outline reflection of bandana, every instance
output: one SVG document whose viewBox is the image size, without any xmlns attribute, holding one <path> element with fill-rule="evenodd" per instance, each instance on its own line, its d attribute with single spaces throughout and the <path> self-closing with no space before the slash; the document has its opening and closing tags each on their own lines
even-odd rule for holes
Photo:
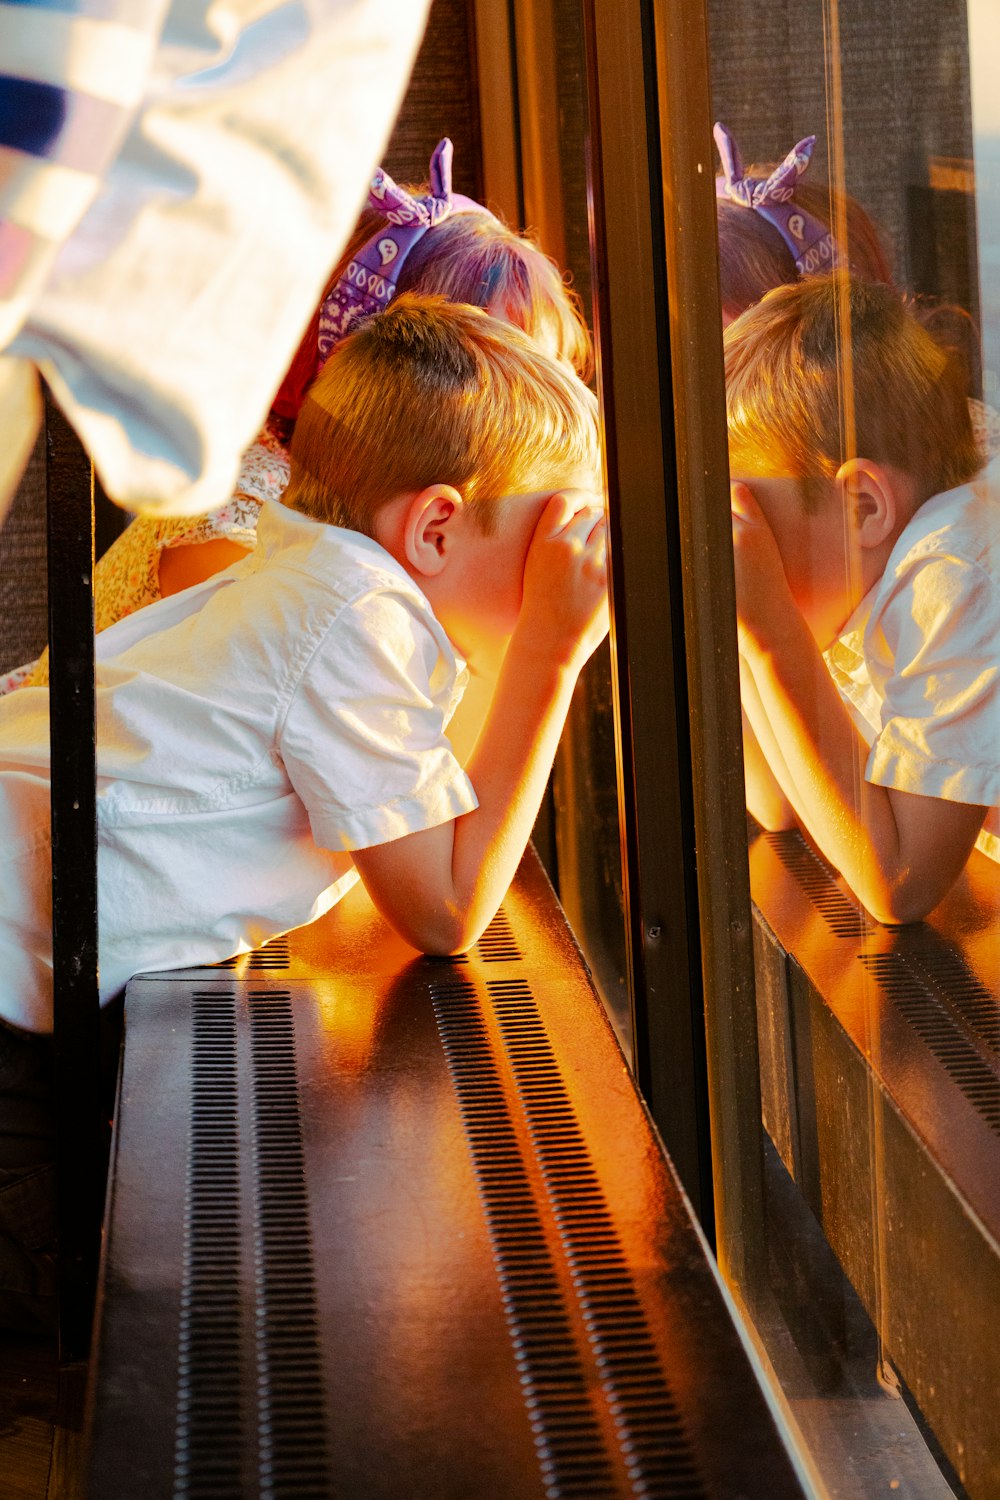
<svg viewBox="0 0 1000 1500">
<path fill-rule="evenodd" d="M 430 162 L 429 193 L 416 198 L 400 187 L 381 169 L 376 172 L 369 191 L 368 206 L 388 219 L 388 225 L 363 245 L 329 293 L 320 312 L 318 343 L 320 366 L 357 322 L 385 308 L 396 293 L 399 274 L 409 253 L 429 229 L 445 220 L 454 212 L 487 212 L 480 203 L 451 191 L 452 142 L 446 137 L 436 147 Z"/>
<path fill-rule="evenodd" d="M 752 209 L 777 229 L 791 252 L 801 276 L 833 270 L 844 263 L 831 230 L 819 220 L 794 203 L 795 187 L 809 165 L 816 137 L 808 136 L 799 142 L 767 179 L 745 177 L 738 147 L 726 127 L 716 122 L 713 133 L 721 158 L 724 176 L 716 179 L 716 196 L 730 199 Z"/>
</svg>

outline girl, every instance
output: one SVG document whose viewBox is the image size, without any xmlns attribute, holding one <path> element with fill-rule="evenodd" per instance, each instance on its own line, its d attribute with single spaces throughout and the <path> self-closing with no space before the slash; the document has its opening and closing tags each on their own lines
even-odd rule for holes
<svg viewBox="0 0 1000 1500">
<path fill-rule="evenodd" d="M 736 143 L 725 126 L 718 122 L 713 129 L 724 173 L 716 179 L 721 291 L 724 327 L 776 286 L 793 283 L 806 275 L 848 266 L 866 281 L 892 284 L 892 272 L 875 225 L 857 200 L 804 180 L 816 139 L 813 135 L 802 139 L 778 166 L 744 169 Z M 841 213 L 846 226 L 848 259 L 834 240 L 832 220 Z"/>
<path fill-rule="evenodd" d="M 556 266 L 528 237 L 517 234 L 480 204 L 451 191 L 452 144 L 446 137 L 432 155 L 428 186 L 411 191 L 397 186 L 382 170 L 375 174 L 366 207 L 331 278 L 273 404 L 267 423 L 243 460 L 234 495 L 224 508 L 205 517 L 162 519 L 138 516 L 106 552 L 95 568 L 95 626 L 99 632 L 139 608 L 198 583 L 243 557 L 254 546 L 257 518 L 263 501 L 280 498 L 289 478 L 287 447 L 303 399 L 339 340 L 357 323 L 381 308 L 399 291 L 434 293 L 478 306 L 525 331 L 548 353 L 586 379 L 591 363 L 591 340 L 575 297 Z M 47 651 L 37 661 L 0 676 L 0 695 L 18 686 L 44 684 L 48 679 Z"/>
</svg>

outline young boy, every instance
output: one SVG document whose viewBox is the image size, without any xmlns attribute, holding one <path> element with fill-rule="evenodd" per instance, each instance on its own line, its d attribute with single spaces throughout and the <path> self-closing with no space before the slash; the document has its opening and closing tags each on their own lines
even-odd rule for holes
<svg viewBox="0 0 1000 1500">
<path fill-rule="evenodd" d="M 996 859 L 1000 851 L 1000 468 L 981 468 L 962 388 L 943 351 L 905 310 L 892 289 L 834 275 L 779 288 L 736 321 L 726 333 L 727 393 L 739 635 L 749 808 L 770 829 L 799 821 L 875 917 L 893 923 L 920 920 L 943 898 L 977 844 Z"/>
<path fill-rule="evenodd" d="M 491 920 L 514 874 L 533 825 L 577 674 L 608 628 L 596 405 L 581 381 L 541 353 L 521 332 L 442 298 L 401 297 L 342 344 L 310 394 L 296 428 L 286 505 L 264 508 L 254 555 L 215 578 L 126 618 L 99 636 L 98 713 L 101 998 L 115 997 L 133 972 L 217 961 L 322 915 L 359 876 L 386 919 L 416 948 L 441 955 L 470 946 Z M 48 1135 L 44 1039 L 16 1035 L 51 1029 L 47 692 L 29 687 L 0 701 L 0 1019 L 0 1220 L 0 1319 L 12 1305 L 38 1314 Z M 504 653 L 489 715 L 465 770 L 444 732 L 470 668 Z"/>
</svg>

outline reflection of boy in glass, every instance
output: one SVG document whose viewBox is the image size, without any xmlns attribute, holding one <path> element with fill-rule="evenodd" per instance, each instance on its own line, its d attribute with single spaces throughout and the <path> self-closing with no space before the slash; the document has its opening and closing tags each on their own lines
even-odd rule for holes
<svg viewBox="0 0 1000 1500">
<path fill-rule="evenodd" d="M 732 324 L 725 339 L 736 580 L 750 810 L 769 828 L 801 823 L 875 917 L 892 922 L 919 920 L 947 893 L 976 843 L 1000 860 L 1000 469 L 994 464 L 982 472 L 961 380 L 944 352 L 905 310 L 892 290 L 835 274 L 779 288 Z"/>
</svg>

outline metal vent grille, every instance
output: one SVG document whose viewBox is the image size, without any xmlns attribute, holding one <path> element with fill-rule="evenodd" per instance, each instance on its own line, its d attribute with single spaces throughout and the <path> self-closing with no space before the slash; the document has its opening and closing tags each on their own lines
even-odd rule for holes
<svg viewBox="0 0 1000 1500">
<path fill-rule="evenodd" d="M 477 943 L 476 952 L 484 962 L 505 962 L 522 960 L 522 955 L 506 912 L 501 907 Z"/>
<path fill-rule="evenodd" d="M 593 1408 L 585 1401 L 586 1385 L 551 1252 L 547 1245 L 503 1086 L 501 1067 L 509 1067 L 551 1206 L 600 1386 L 613 1420 L 620 1456 L 633 1493 L 654 1500 L 702 1500 L 706 1493 L 678 1407 L 667 1382 L 625 1255 L 529 985 L 523 981 L 487 981 L 484 991 L 498 1022 L 503 1048 L 494 1055 L 480 992 L 470 979 L 457 979 L 432 987 L 432 1000 L 464 1119 L 492 1237 L 510 1327 L 536 1431 L 548 1495 L 562 1497 L 614 1493 L 602 1471 L 611 1472 Z M 546 1379 L 541 1401 L 530 1359 L 538 1360 Z"/>
<path fill-rule="evenodd" d="M 184 1283 L 180 1314 L 174 1489 L 175 1500 L 238 1500 L 243 1493 L 242 1470 L 245 1437 L 241 1396 L 242 1351 L 240 1289 L 239 1140 L 237 1094 L 236 1009 L 232 994 L 193 993 L 192 1089 L 185 1216 Z"/>
<path fill-rule="evenodd" d="M 257 1325 L 260 1492 L 263 1499 L 320 1500 L 331 1492 L 327 1447 L 324 1394 L 291 1001 L 288 993 L 263 991 L 249 995 L 253 1080 L 255 1215 L 254 1255 L 257 1280 Z"/>
<path fill-rule="evenodd" d="M 916 971 L 902 955 L 893 952 L 882 954 L 860 953 L 859 960 L 877 980 L 886 994 L 950 1075 L 993 1132 L 1000 1135 L 1000 1081 L 959 1028 L 935 993 L 933 985 Z"/>
<path fill-rule="evenodd" d="M 932 990 L 936 997 L 965 1024 L 973 1038 L 989 1051 L 1000 1055 L 1000 1004 L 997 997 L 970 969 L 963 955 L 937 934 L 925 929 L 919 929 L 907 937 L 906 963 Z"/>
<path fill-rule="evenodd" d="M 487 986 L 570 1264 L 591 1343 L 615 1420 L 629 1473 L 639 1494 L 648 1497 L 700 1497 L 706 1495 L 675 1399 L 667 1382 L 615 1227 L 530 988 L 524 981 L 489 981 Z"/>
<path fill-rule="evenodd" d="M 282 936 L 271 940 L 262 947 L 247 954 L 236 955 L 214 966 L 223 969 L 238 969 L 243 972 L 286 970 L 290 962 L 290 950 L 288 936 Z"/>
<path fill-rule="evenodd" d="M 546 1495 L 556 1500 L 614 1494 L 616 1487 L 600 1424 L 592 1405 L 586 1378 L 524 1160 L 513 1125 L 473 984 L 466 979 L 431 985 L 432 1002 L 469 1142 L 498 1272 L 506 1318 L 531 1419 Z"/>
<path fill-rule="evenodd" d="M 820 913 L 834 934 L 840 937 L 860 938 L 866 935 L 866 916 L 837 885 L 835 872 L 831 866 L 803 840 L 802 836 L 795 830 L 779 832 L 767 832 L 763 836 L 785 866 L 798 882 L 813 905 Z"/>
<path fill-rule="evenodd" d="M 192 993 L 192 1090 L 180 1331 L 174 1478 L 174 1500 L 241 1500 L 254 1465 L 258 1473 L 253 1491 L 265 1500 L 322 1500 L 331 1493 L 312 1250 L 290 996 L 287 992 L 233 993 L 213 989 Z M 247 1320 L 244 1303 L 240 1162 L 238 1018 L 244 1003 L 248 1004 L 252 1079 L 251 1131 L 253 1191 L 254 1306 Z M 256 1347 L 257 1444 L 253 1450 L 246 1371 L 253 1368 L 253 1343 Z"/>
</svg>

